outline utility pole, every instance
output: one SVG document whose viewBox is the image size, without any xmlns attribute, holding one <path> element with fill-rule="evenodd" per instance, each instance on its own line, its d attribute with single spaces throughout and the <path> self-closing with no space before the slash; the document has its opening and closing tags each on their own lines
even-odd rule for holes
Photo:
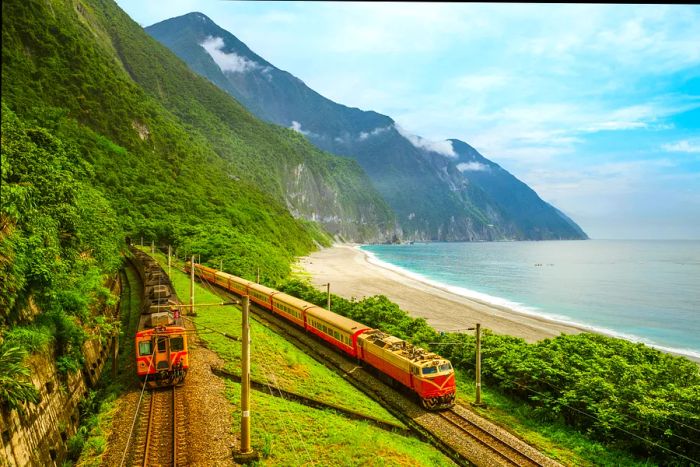
<svg viewBox="0 0 700 467">
<path fill-rule="evenodd" d="M 168 245 L 168 275 L 170 278 L 171 274 L 171 247 L 172 246 Z"/>
<path fill-rule="evenodd" d="M 257 267 L 257 276 L 256 283 L 260 284 L 260 269 L 261 268 Z"/>
<path fill-rule="evenodd" d="M 220 266 L 219 270 L 222 271 L 223 271 L 223 259 L 221 259 L 220 262 Z"/>
<path fill-rule="evenodd" d="M 476 399 L 474 405 L 478 406 L 482 406 L 484 405 L 481 400 L 481 326 L 479 322 L 476 325 Z"/>
<path fill-rule="evenodd" d="M 191 260 L 191 274 L 190 295 L 190 313 L 188 314 L 194 314 L 194 269 L 195 265 L 194 260 L 194 255 L 192 255 Z"/>
<path fill-rule="evenodd" d="M 152 240 L 151 249 L 151 254 L 154 254 L 155 252 L 154 240 Z"/>
<path fill-rule="evenodd" d="M 241 408 L 242 412 L 241 423 L 241 440 L 239 453 L 234 454 L 234 459 L 239 463 L 248 463 L 258 458 L 258 455 L 251 449 L 250 430 L 251 426 L 250 413 L 250 337 L 249 314 L 249 306 L 250 300 L 248 295 L 242 297 L 242 351 L 241 360 L 242 364 L 241 385 Z"/>
<path fill-rule="evenodd" d="M 475 402 L 471 404 L 477 407 L 481 407 L 485 406 L 481 399 L 481 324 L 477 323 L 475 328 L 467 328 L 467 330 L 476 330 L 476 367 L 475 371 L 476 385 L 476 393 Z"/>
<path fill-rule="evenodd" d="M 330 312 L 331 308 L 331 300 L 330 287 L 330 283 L 328 283 L 326 284 L 327 288 L 327 308 Z"/>
</svg>

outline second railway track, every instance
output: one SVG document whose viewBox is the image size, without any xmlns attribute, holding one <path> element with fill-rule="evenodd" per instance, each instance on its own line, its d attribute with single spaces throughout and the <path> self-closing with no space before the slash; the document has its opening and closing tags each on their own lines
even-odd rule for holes
<svg viewBox="0 0 700 467">
<path fill-rule="evenodd" d="M 543 464 L 536 460 L 513 444 L 506 441 L 497 435 L 492 433 L 484 427 L 459 412 L 465 410 L 459 406 L 443 412 L 439 412 L 439 416 L 455 427 L 467 436 L 472 438 L 498 456 L 504 465 L 525 466 L 542 466 Z"/>
</svg>

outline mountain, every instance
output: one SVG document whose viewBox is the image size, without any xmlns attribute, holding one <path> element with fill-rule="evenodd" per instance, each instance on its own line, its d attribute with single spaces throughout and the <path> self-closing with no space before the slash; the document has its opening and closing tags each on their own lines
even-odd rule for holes
<svg viewBox="0 0 700 467">
<path fill-rule="evenodd" d="M 321 149 L 356 160 L 365 170 L 378 190 L 397 215 L 406 238 L 424 240 L 576 239 L 588 238 L 579 227 L 559 211 L 539 198 L 535 192 L 505 170 L 482 156 L 467 144 L 457 140 L 434 142 L 406 133 L 389 117 L 375 112 L 346 107 L 323 97 L 288 72 L 279 69 L 252 51 L 232 34 L 218 26 L 202 13 L 191 13 L 149 26 L 146 31 L 180 57 L 194 70 L 233 96 L 254 114 L 265 120 L 297 131 Z"/>
<path fill-rule="evenodd" d="M 2 153 L 0 227 L 0 320 L 17 319 L 31 302 L 47 309 L 83 310 L 92 299 L 102 297 L 100 276 L 113 274 L 119 267 L 125 238 L 173 245 L 180 256 L 194 253 L 239 275 L 254 278 L 259 267 L 263 282 L 287 276 L 292 260 L 332 241 L 328 233 L 359 242 L 383 241 L 397 234 L 395 217 L 356 161 L 329 154 L 312 145 L 299 132 L 261 121 L 225 92 L 192 71 L 169 50 L 149 36 L 111 0 L 43 1 L 3 1 L 2 32 Z"/>
</svg>

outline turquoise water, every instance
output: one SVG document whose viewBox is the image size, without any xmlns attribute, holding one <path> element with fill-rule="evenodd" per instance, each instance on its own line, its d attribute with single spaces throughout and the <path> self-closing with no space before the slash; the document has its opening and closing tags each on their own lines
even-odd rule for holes
<svg viewBox="0 0 700 467">
<path fill-rule="evenodd" d="M 476 243 L 431 243 L 407 245 L 368 245 L 361 248 L 370 254 L 371 260 L 387 267 L 397 267 L 424 281 L 439 285 L 459 294 L 508 307 L 520 312 L 534 314 L 568 323 L 574 323 L 592 330 L 647 343 L 658 348 L 700 358 L 700 241 L 590 240 L 582 241 L 502 242 Z"/>
</svg>

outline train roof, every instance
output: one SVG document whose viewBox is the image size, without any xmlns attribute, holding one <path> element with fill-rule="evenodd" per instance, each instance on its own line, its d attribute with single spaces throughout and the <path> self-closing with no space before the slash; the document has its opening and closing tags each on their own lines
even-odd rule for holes
<svg viewBox="0 0 700 467">
<path fill-rule="evenodd" d="M 311 307 L 315 307 L 316 305 L 295 297 L 282 292 L 274 294 L 273 300 L 278 301 L 299 309 L 303 310 Z"/>
<path fill-rule="evenodd" d="M 371 328 L 363 324 L 316 306 L 312 306 L 306 310 L 307 316 L 311 316 L 323 321 L 351 334 L 354 334 L 361 330 L 366 330 Z"/>
<path fill-rule="evenodd" d="M 252 284 L 255 282 L 252 282 L 246 279 L 221 271 L 217 271 L 215 275 L 218 276 L 224 277 L 233 281 L 240 283 L 248 284 Z"/>
<path fill-rule="evenodd" d="M 276 290 L 254 282 L 249 282 L 249 288 L 266 294 L 269 295 L 280 293 Z"/>
<path fill-rule="evenodd" d="M 370 330 L 359 337 L 379 347 L 381 347 L 401 357 L 409 360 L 413 363 L 421 367 L 428 366 L 433 366 L 437 363 L 448 360 L 436 354 L 414 345 L 397 337 L 389 335 L 379 330 Z"/>
<path fill-rule="evenodd" d="M 164 326 L 160 327 L 150 328 L 142 330 L 136 333 L 136 337 L 141 337 L 150 335 L 156 333 L 164 333 L 168 334 L 175 333 L 185 333 L 186 329 L 182 326 Z"/>
</svg>

